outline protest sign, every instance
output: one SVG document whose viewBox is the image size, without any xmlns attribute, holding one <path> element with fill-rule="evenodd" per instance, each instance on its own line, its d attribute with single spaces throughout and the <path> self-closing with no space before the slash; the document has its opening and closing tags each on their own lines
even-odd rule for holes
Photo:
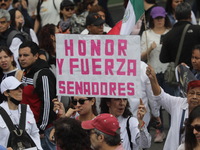
<svg viewBox="0 0 200 150">
<path fill-rule="evenodd" d="M 138 36 L 95 35 L 84 35 L 62 34 L 56 34 L 56 52 L 57 56 L 56 60 L 57 66 L 57 95 L 78 96 L 93 97 L 139 97 L 140 89 L 140 37 Z"/>
</svg>

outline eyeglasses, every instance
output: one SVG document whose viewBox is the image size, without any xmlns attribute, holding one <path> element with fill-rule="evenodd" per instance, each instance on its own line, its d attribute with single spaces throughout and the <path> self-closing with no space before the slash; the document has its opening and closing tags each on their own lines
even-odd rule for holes
<svg viewBox="0 0 200 150">
<path fill-rule="evenodd" d="M 193 126 L 191 125 L 192 132 L 195 128 L 196 131 L 200 132 L 200 125 L 195 125 Z"/>
<path fill-rule="evenodd" d="M 7 2 L 9 0 L 0 0 L 1 3 L 2 1 Z"/>
<path fill-rule="evenodd" d="M 91 100 L 92 98 L 85 99 L 81 99 L 77 100 L 72 98 L 72 103 L 73 105 L 77 105 L 78 101 L 79 103 L 79 104 L 83 105 L 84 104 L 86 100 Z"/>
<path fill-rule="evenodd" d="M 67 6 L 69 7 L 65 7 L 66 12 L 67 11 L 72 10 L 73 11 L 74 10 L 74 6 Z"/>
<path fill-rule="evenodd" d="M 7 22 L 8 21 L 0 21 L 0 24 L 5 25 Z"/>
</svg>

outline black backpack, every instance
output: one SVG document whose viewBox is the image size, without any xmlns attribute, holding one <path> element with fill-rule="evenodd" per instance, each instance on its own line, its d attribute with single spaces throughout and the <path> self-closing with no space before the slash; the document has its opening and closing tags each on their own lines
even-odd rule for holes
<svg viewBox="0 0 200 150">
<path fill-rule="evenodd" d="M 32 39 L 30 35 L 31 34 L 26 31 L 21 32 L 21 31 L 16 30 L 12 30 L 8 35 L 7 39 L 6 44 L 8 47 L 11 45 L 13 38 L 18 37 L 22 42 L 31 41 L 32 41 Z"/>
<path fill-rule="evenodd" d="M 12 121 L 6 111 L 0 106 L 0 113 L 6 124 L 10 132 L 9 138 L 8 141 L 7 147 L 11 147 L 14 150 L 23 150 L 29 148 L 33 148 L 37 149 L 36 145 L 35 144 L 29 135 L 26 131 L 25 129 L 26 115 L 27 105 L 23 104 L 21 104 L 21 113 L 19 127 L 15 127 Z"/>
</svg>

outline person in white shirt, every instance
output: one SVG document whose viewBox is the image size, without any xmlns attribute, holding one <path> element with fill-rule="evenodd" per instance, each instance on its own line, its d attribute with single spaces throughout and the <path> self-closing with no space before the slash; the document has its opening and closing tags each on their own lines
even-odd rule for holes
<svg viewBox="0 0 200 150">
<path fill-rule="evenodd" d="M 1 84 L 1 93 L 5 95 L 6 98 L 5 98 L 3 103 L 0 104 L 1 107 L 7 112 L 11 119 L 14 125 L 18 126 L 21 114 L 21 106 L 20 102 L 22 101 L 22 90 L 25 84 L 17 80 L 15 77 L 11 76 L 4 79 Z M 39 130 L 37 127 L 36 122 L 34 118 L 34 116 L 28 104 L 27 106 L 26 116 L 25 129 L 26 131 L 32 139 L 39 150 L 43 150 L 42 149 L 40 141 Z M 1 115 L 0 116 L 0 145 L 7 147 L 8 140 L 9 138 L 10 132 L 6 124 Z"/>
<path fill-rule="evenodd" d="M 137 118 L 133 117 L 132 118 L 132 114 L 129 109 L 129 103 L 127 99 L 125 98 L 101 98 L 100 106 L 101 110 L 100 114 L 101 113 L 109 113 L 113 115 L 118 119 L 120 127 L 121 137 L 123 141 L 122 145 L 125 150 L 129 150 L 133 149 L 135 150 L 139 150 L 139 148 L 149 148 L 151 144 L 151 137 L 147 130 L 145 123 L 143 120 L 143 118 L 146 112 L 146 109 L 142 101 L 143 100 L 140 100 L 140 104 L 138 107 L 138 111 Z M 129 128 L 128 126 L 129 124 Z"/>
<path fill-rule="evenodd" d="M 184 139 L 182 138 L 184 137 L 182 132 L 181 131 L 182 128 L 183 130 L 185 119 L 188 118 L 188 114 L 192 111 L 194 107 L 200 105 L 200 80 L 196 80 L 188 82 L 187 94 L 187 98 L 178 97 L 169 95 L 170 94 L 165 93 L 158 83 L 155 73 L 152 67 L 148 65 L 146 72 L 146 73 L 150 80 L 153 92 L 155 96 L 155 104 L 158 103 L 162 105 L 165 109 L 171 116 L 171 124 L 166 141 L 163 150 L 177 150 L 178 146 L 182 143 Z"/>
</svg>

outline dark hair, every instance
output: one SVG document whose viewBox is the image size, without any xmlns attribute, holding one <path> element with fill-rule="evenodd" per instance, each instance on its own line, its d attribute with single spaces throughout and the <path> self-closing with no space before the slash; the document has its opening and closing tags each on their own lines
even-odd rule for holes
<svg viewBox="0 0 200 150">
<path fill-rule="evenodd" d="M 175 16 L 177 20 L 191 19 L 191 8 L 190 4 L 186 3 L 188 2 L 184 2 L 182 3 L 181 3 L 176 7 L 175 12 Z"/>
<path fill-rule="evenodd" d="M 10 9 L 12 10 L 9 10 L 10 15 L 11 19 L 10 17 L 11 21 L 10 26 L 14 28 L 16 28 L 15 15 L 17 10 L 19 11 L 18 9 Z M 20 11 L 20 12 L 21 12 L 22 11 Z"/>
<path fill-rule="evenodd" d="M 55 36 L 55 30 L 56 26 L 53 24 L 46 24 L 46 25 L 42 27 L 39 33 L 39 38 L 38 36 L 39 42 L 39 46 L 40 48 L 45 50 L 46 51 L 51 55 L 55 55 L 55 48 L 53 44 L 53 38 L 52 40 L 51 35 Z"/>
<path fill-rule="evenodd" d="M 186 126 L 185 139 L 185 150 L 190 150 L 194 149 L 197 145 L 197 141 L 195 135 L 194 136 L 193 131 L 191 127 L 191 124 L 195 119 L 200 118 L 200 105 L 198 106 L 197 106 L 190 112 L 189 117 L 186 123 L 186 124 L 185 128 Z"/>
<path fill-rule="evenodd" d="M 99 5 L 94 5 L 94 7 L 93 5 L 89 11 L 89 13 L 99 13 L 97 12 L 101 11 L 105 13 L 105 9 Z"/>
<path fill-rule="evenodd" d="M 9 57 L 13 57 L 12 65 L 15 67 L 16 67 L 16 62 L 15 62 L 13 54 L 11 50 L 6 46 L 0 46 L 0 52 L 4 51 Z"/>
<path fill-rule="evenodd" d="M 109 135 L 100 131 L 95 128 L 94 131 L 97 135 L 103 135 L 104 137 L 105 142 L 110 146 L 115 146 L 120 145 L 121 141 L 120 134 L 120 130 L 119 128 L 116 132 L 116 135 L 112 136 L 113 135 Z"/>
<path fill-rule="evenodd" d="M 55 134 L 54 134 L 56 142 L 61 149 L 64 150 L 90 150 L 90 138 L 87 133 L 83 128 L 82 130 L 81 124 L 79 121 L 71 118 L 63 117 L 64 118 L 60 118 L 54 122 L 55 132 Z"/>
<path fill-rule="evenodd" d="M 173 0 L 167 0 L 165 7 L 166 12 L 169 14 L 174 14 L 175 10 L 173 10 L 172 5 Z M 184 1 L 186 0 L 182 0 Z"/>
<path fill-rule="evenodd" d="M 196 44 L 192 50 L 192 52 L 197 49 L 200 51 L 200 44 L 197 45 Z"/>
<path fill-rule="evenodd" d="M 100 114 L 101 113 L 110 113 L 109 110 L 109 106 L 108 108 L 107 102 L 111 102 L 111 99 L 113 98 L 101 98 L 100 106 L 101 110 Z M 129 102 L 127 99 L 127 103 L 123 114 L 121 115 L 125 118 L 126 118 L 130 116 L 132 116 L 132 114 L 129 108 L 130 108 Z"/>
<path fill-rule="evenodd" d="M 166 14 L 165 20 L 165 24 L 163 25 L 167 28 L 171 28 L 172 26 L 170 21 L 167 15 Z M 154 28 L 154 22 L 152 16 L 150 16 L 149 24 L 149 28 L 152 29 Z"/>
<path fill-rule="evenodd" d="M 40 49 L 39 48 L 37 44 L 35 42 L 31 41 L 26 41 L 22 43 L 19 47 L 19 49 L 23 48 L 28 47 L 31 49 L 31 53 L 34 55 L 38 54 Z"/>
<path fill-rule="evenodd" d="M 95 1 L 96 0 L 83 0 L 83 2 L 79 3 L 76 11 L 76 14 L 79 15 L 82 13 L 86 10 L 87 10 L 88 5 L 92 5 Z"/>
<path fill-rule="evenodd" d="M 156 0 L 144 0 L 148 3 L 151 4 L 155 4 L 156 2 Z"/>
</svg>

